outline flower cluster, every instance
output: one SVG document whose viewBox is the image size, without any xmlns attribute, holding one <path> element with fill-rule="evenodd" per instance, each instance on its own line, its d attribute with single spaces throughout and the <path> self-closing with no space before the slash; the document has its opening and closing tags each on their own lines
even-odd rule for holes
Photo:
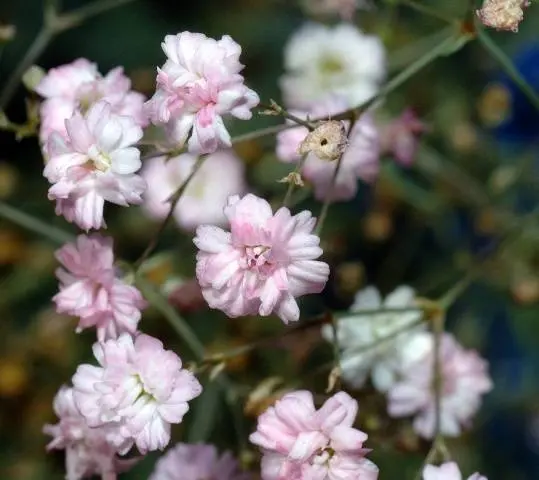
<svg viewBox="0 0 539 480">
<path fill-rule="evenodd" d="M 40 137 L 42 144 L 46 147 L 49 136 L 55 131 L 67 139 L 67 133 L 65 122 L 77 112 L 84 113 L 94 104 L 101 100 L 105 101 L 111 106 L 112 112 L 118 115 L 130 117 L 136 124 L 142 127 L 147 126 L 148 120 L 143 110 L 144 96 L 131 90 L 131 81 L 125 76 L 121 67 L 111 70 L 105 77 L 99 73 L 96 64 L 82 58 L 71 63 L 54 68 L 47 73 L 36 87 L 36 92 L 45 98 L 40 107 L 41 124 L 40 129 Z"/>
<path fill-rule="evenodd" d="M 252 477 L 248 473 L 241 472 L 238 463 L 229 452 L 223 454 L 219 456 L 217 449 L 212 445 L 199 444 L 193 445 L 179 443 L 172 448 L 162 457 L 157 462 L 154 470 L 149 479 L 150 480 L 195 480 L 208 479 L 231 480 L 248 480 Z"/>
<path fill-rule="evenodd" d="M 73 378 L 74 398 L 76 406 L 90 427 L 106 427 L 106 439 L 121 453 L 126 453 L 134 443 L 142 454 L 153 450 L 164 449 L 170 440 L 170 426 L 181 422 L 189 407 L 187 402 L 200 395 L 202 386 L 191 372 L 182 368 L 182 362 L 174 352 L 165 349 L 159 340 L 144 334 L 139 334 L 134 338 L 127 334 L 122 334 L 119 338 L 95 344 L 92 351 L 100 366 L 85 364 L 79 366 Z"/>
<path fill-rule="evenodd" d="M 114 474 L 128 469 L 137 462 L 137 458 L 128 460 L 118 457 L 116 448 L 107 439 L 107 427 L 90 428 L 84 418 L 75 405 L 73 388 L 62 387 L 54 398 L 53 407 L 59 421 L 56 425 L 44 425 L 44 433 L 52 437 L 52 439 L 47 446 L 47 450 L 66 450 L 66 480 L 77 480 L 94 475 L 100 475 L 106 478 L 108 474 Z"/>
<path fill-rule="evenodd" d="M 114 114 L 111 105 L 105 101 L 96 102 L 83 116 L 78 110 L 65 123 L 67 132 L 66 139 L 56 131 L 48 137 L 49 159 L 44 170 L 44 175 L 51 184 L 48 194 L 50 199 L 56 201 L 56 212 L 85 230 L 98 229 L 105 226 L 103 215 L 104 201 L 123 206 L 142 203 L 141 196 L 146 187 L 145 181 L 136 173 L 141 167 L 140 152 L 134 145 L 143 137 L 142 129 L 131 117 Z"/>
<path fill-rule="evenodd" d="M 190 181 L 176 207 L 173 215 L 177 224 L 184 229 L 191 230 L 202 224 L 208 224 L 223 226 L 227 223 L 223 210 L 230 195 L 243 194 L 246 189 L 243 163 L 232 150 L 221 150 L 207 156 L 202 165 Z M 141 175 L 147 183 L 148 188 L 145 194 L 143 207 L 150 217 L 162 219 L 168 214 L 170 207 L 168 200 L 175 190 L 185 182 L 191 173 L 197 162 L 197 158 L 190 154 L 183 154 L 173 158 L 157 157 L 146 161 Z"/>
<path fill-rule="evenodd" d="M 306 391 L 296 391 L 286 395 L 259 417 L 256 432 L 250 435 L 250 441 L 262 449 L 262 480 L 282 480 L 286 479 L 311 480 L 341 479 L 346 480 L 374 480 L 378 478 L 378 467 L 364 457 L 368 451 L 362 447 L 368 437 L 365 433 L 352 427 L 358 412 L 358 403 L 344 392 L 339 392 L 325 402 L 321 408 L 316 410 L 311 393 Z"/>
<path fill-rule="evenodd" d="M 307 210 L 293 216 L 288 208 L 282 207 L 274 215 L 268 202 L 249 193 L 242 198 L 235 196 L 230 197 L 224 212 L 230 224 L 230 233 L 212 225 L 203 225 L 197 228 L 194 242 L 198 249 L 196 272 L 204 296 L 210 307 L 222 310 L 230 317 L 259 314 L 265 316 L 275 313 L 286 323 L 297 321 L 300 315 L 296 297 L 322 291 L 328 279 L 329 267 L 326 263 L 316 260 L 322 253 L 319 243 L 319 237 L 313 234 L 315 220 Z"/>
<path fill-rule="evenodd" d="M 95 327 L 100 341 L 110 338 L 116 338 L 122 333 L 135 334 L 142 310 L 145 306 L 145 302 L 137 288 L 127 284 L 118 276 L 114 263 L 112 239 L 95 234 L 90 236 L 80 235 L 74 243 L 66 244 L 56 252 L 56 257 L 64 268 L 57 269 L 56 274 L 60 281 L 60 291 L 53 298 L 58 312 L 80 317 L 77 332 L 90 327 Z"/>
<path fill-rule="evenodd" d="M 219 148 L 231 146 L 230 136 L 223 122 L 223 116 L 229 114 L 237 118 L 245 120 L 251 118 L 251 109 L 259 103 L 258 95 L 252 90 L 245 86 L 243 77 L 240 73 L 244 67 L 239 60 L 241 48 L 230 36 L 226 35 L 219 40 L 211 39 L 200 33 L 183 32 L 176 35 L 167 35 L 161 46 L 168 60 L 158 71 L 156 92 L 146 105 L 152 121 L 157 124 L 166 124 L 171 136 L 178 145 L 182 147 L 189 137 L 188 146 L 190 152 L 201 154 L 214 152 Z"/>
</svg>

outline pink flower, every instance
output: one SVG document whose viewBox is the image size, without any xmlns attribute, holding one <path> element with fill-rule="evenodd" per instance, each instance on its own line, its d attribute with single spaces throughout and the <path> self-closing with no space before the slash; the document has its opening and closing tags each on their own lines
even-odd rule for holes
<svg viewBox="0 0 539 480">
<path fill-rule="evenodd" d="M 330 194 L 332 200 L 344 201 L 353 198 L 357 192 L 357 179 L 370 183 L 376 179 L 379 169 L 380 144 L 378 132 L 370 115 L 365 114 L 355 123 L 349 136 L 349 143 L 342 157 L 341 166 L 337 175 L 334 188 L 331 189 L 332 180 L 338 162 L 319 159 L 313 152 L 308 154 L 301 172 L 302 176 L 313 184 L 316 198 L 323 201 Z M 283 131 L 277 135 L 277 155 L 282 161 L 298 163 L 300 157 L 298 150 L 299 146 L 308 133 L 308 129 L 304 127 L 297 127 Z M 336 96 L 325 101 L 313 105 L 309 112 L 294 112 L 299 118 L 320 118 L 337 114 L 347 110 L 347 103 Z"/>
<path fill-rule="evenodd" d="M 117 457 L 115 447 L 108 442 L 105 428 L 90 428 L 84 418 L 75 406 L 72 388 L 62 387 L 54 398 L 53 408 L 59 420 L 56 425 L 45 425 L 43 429 L 44 433 L 53 437 L 47 446 L 47 450 L 66 450 L 66 480 L 77 480 L 94 475 L 105 475 L 128 470 L 138 459 L 123 460 Z"/>
<path fill-rule="evenodd" d="M 259 417 L 256 431 L 250 437 L 250 441 L 261 448 L 263 453 L 262 466 L 262 480 L 375 480 L 378 476 L 378 468 L 364 456 L 368 451 L 363 448 L 363 444 L 369 436 L 352 427 L 358 412 L 358 403 L 344 392 L 339 392 L 325 402 L 319 410 L 315 409 L 312 394 L 307 391 L 297 391 L 286 395 Z"/>
<path fill-rule="evenodd" d="M 338 15 L 342 20 L 349 21 L 353 21 L 356 10 L 369 8 L 368 0 L 307 0 L 304 2 L 307 12 L 317 15 Z"/>
<path fill-rule="evenodd" d="M 241 472 L 238 463 L 229 452 L 219 456 L 216 448 L 212 445 L 205 445 L 203 444 L 193 445 L 178 443 L 157 461 L 155 468 L 149 480 L 197 480 L 208 479 L 231 480 L 247 480 L 252 477 L 249 474 Z"/>
<path fill-rule="evenodd" d="M 133 286 L 127 284 L 117 277 L 113 261 L 113 239 L 94 234 L 90 236 L 82 235 L 78 236 L 76 242 L 67 244 L 56 252 L 56 257 L 64 268 L 57 269 L 56 274 L 60 281 L 60 292 L 53 297 L 58 312 L 80 317 L 77 333 L 89 327 L 96 327 L 98 340 L 102 341 L 108 338 L 115 338 L 125 332 L 134 334 L 141 317 L 141 310 L 147 305 L 140 292 Z"/>
<path fill-rule="evenodd" d="M 323 253 L 319 245 L 319 237 L 312 233 L 315 221 L 310 212 L 304 211 L 294 216 L 283 206 L 274 215 L 268 202 L 251 194 L 242 197 L 236 196 L 230 197 L 224 212 L 231 225 L 231 233 L 214 226 L 205 225 L 198 227 L 194 241 L 198 248 L 196 273 L 203 294 L 210 307 L 221 310 L 231 317 L 256 314 L 267 316 L 274 312 L 286 323 L 298 320 L 300 313 L 296 298 L 303 295 L 322 292 L 329 275 L 329 265 L 316 259 Z"/>
<path fill-rule="evenodd" d="M 187 230 L 193 230 L 201 224 L 211 224 L 221 226 L 226 225 L 226 219 L 223 210 L 230 195 L 244 193 L 246 189 L 243 162 L 230 150 L 216 152 L 208 156 L 185 190 L 174 212 L 174 217 L 178 225 Z M 190 154 L 183 154 L 172 158 L 159 157 L 146 161 L 142 173 L 143 177 L 148 185 L 143 204 L 147 213 L 151 216 L 158 219 L 164 218 L 169 213 L 170 203 L 166 201 L 178 187 L 183 184 L 196 164 L 197 158 Z"/>
<path fill-rule="evenodd" d="M 80 366 L 73 378 L 74 396 L 77 407 L 91 427 L 107 426 L 111 429 L 107 439 L 118 448 L 121 453 L 126 453 L 134 443 L 142 454 L 157 449 L 163 450 L 170 441 L 170 426 L 181 422 L 189 407 L 187 402 L 198 396 L 203 388 L 191 372 L 182 368 L 181 359 L 173 352 L 164 349 L 162 342 L 148 335 L 140 334 L 135 339 L 126 333 L 117 338 L 94 344 L 93 350 L 100 367 L 85 364 Z"/>
<path fill-rule="evenodd" d="M 200 33 L 183 32 L 176 35 L 167 35 L 161 45 L 168 59 L 162 68 L 158 69 L 156 94 L 146 104 L 153 122 L 157 124 L 169 123 L 169 132 L 180 146 L 190 137 L 188 147 L 190 152 L 199 153 L 211 153 L 219 148 L 231 146 L 230 136 L 223 122 L 223 115 L 229 114 L 242 120 L 250 119 L 252 115 L 250 110 L 259 103 L 258 94 L 245 86 L 243 77 L 240 73 L 244 66 L 239 61 L 241 47 L 227 34 L 219 40 L 211 39 Z"/>
<path fill-rule="evenodd" d="M 474 351 L 466 351 L 456 341 L 452 335 L 445 333 L 442 338 L 441 349 L 441 374 L 443 382 L 441 404 L 441 431 L 444 435 L 454 437 L 460 435 L 462 426 L 468 426 L 480 406 L 481 396 L 492 389 L 492 382 L 487 372 L 487 363 Z M 388 391 L 388 411 L 391 416 L 400 417 L 416 414 L 414 425 L 415 431 L 424 438 L 434 437 L 435 417 L 435 398 L 433 388 L 433 338 L 431 333 L 417 333 L 417 338 L 429 338 L 430 344 L 426 354 L 419 359 L 415 359 L 402 367 L 402 378 Z"/>
<path fill-rule="evenodd" d="M 427 126 L 421 122 L 413 110 L 407 108 L 400 116 L 392 121 L 383 129 L 382 136 L 382 150 L 395 158 L 396 162 L 406 167 L 411 165 L 414 161 L 421 135 L 428 130 Z"/>
<path fill-rule="evenodd" d="M 439 466 L 427 465 L 424 467 L 423 474 L 423 480 L 462 480 L 462 476 L 460 470 L 458 466 L 455 462 L 448 462 Z M 487 480 L 487 477 L 481 476 L 478 472 L 468 477 L 468 480 Z"/>
<path fill-rule="evenodd" d="M 44 175 L 52 185 L 49 190 L 49 199 L 57 201 L 57 214 L 64 214 L 67 220 L 75 223 L 85 230 L 105 226 L 103 218 L 103 208 L 105 200 L 123 206 L 142 203 L 141 196 L 146 187 L 144 180 L 135 173 L 141 168 L 140 151 L 134 146 L 142 136 L 142 130 L 130 117 L 120 116 L 113 113 L 111 107 L 107 102 L 102 101 L 93 105 L 83 117 L 78 111 L 66 123 L 68 141 L 66 141 L 57 133 L 53 133 L 49 139 L 51 156 L 44 169 Z"/>
<path fill-rule="evenodd" d="M 45 145 L 51 133 L 57 132 L 67 139 L 67 132 L 65 126 L 65 120 L 71 118 L 76 111 L 86 112 L 93 104 L 100 100 L 105 100 L 110 104 L 113 113 L 132 117 L 135 123 L 140 126 L 146 126 L 148 122 L 147 117 L 143 110 L 144 96 L 131 90 L 131 83 L 121 67 L 113 69 L 104 77 L 98 72 L 96 64 L 92 63 L 85 59 L 78 59 L 71 63 L 51 69 L 38 85 L 35 91 L 46 99 L 41 105 L 41 117 L 40 140 Z"/>
</svg>

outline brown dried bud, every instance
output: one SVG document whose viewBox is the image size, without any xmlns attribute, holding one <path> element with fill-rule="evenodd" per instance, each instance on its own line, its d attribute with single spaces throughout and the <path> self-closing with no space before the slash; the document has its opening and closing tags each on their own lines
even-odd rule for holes
<svg viewBox="0 0 539 480">
<path fill-rule="evenodd" d="M 499 30 L 518 32 L 518 27 L 524 16 L 523 8 L 530 6 L 529 0 L 485 0 L 481 9 L 476 11 L 477 16 L 484 25 Z"/>
<path fill-rule="evenodd" d="M 346 125 L 341 121 L 328 121 L 322 123 L 314 130 L 307 135 L 301 144 L 298 150 L 299 154 L 304 155 L 312 152 L 319 158 L 323 160 L 334 161 L 338 159 L 344 152 L 347 146 Z"/>
<path fill-rule="evenodd" d="M 293 184 L 297 186 L 302 187 L 305 185 L 301 176 L 298 172 L 290 172 L 288 175 L 279 180 L 278 179 L 278 183 L 286 183 Z"/>
</svg>

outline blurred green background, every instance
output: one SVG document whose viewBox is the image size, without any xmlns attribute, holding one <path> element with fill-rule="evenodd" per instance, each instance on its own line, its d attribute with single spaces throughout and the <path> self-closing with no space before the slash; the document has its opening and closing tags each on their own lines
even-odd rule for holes
<svg viewBox="0 0 539 480">
<path fill-rule="evenodd" d="M 487 398 L 471 432 L 448 444 L 467 475 L 478 469 L 492 480 L 539 479 L 539 318 L 539 272 L 538 231 L 536 217 L 511 241 L 499 247 L 501 214 L 523 215 L 537 208 L 539 116 L 520 112 L 509 84 L 499 76 L 498 65 L 477 42 L 471 42 L 454 55 L 438 59 L 389 96 L 381 110 L 386 117 L 398 115 L 404 107 L 413 106 L 432 129 L 423 142 L 415 167 L 403 172 L 385 158 L 382 177 L 375 187 L 362 186 L 355 200 L 332 206 L 323 237 L 326 258 L 334 274 L 323 296 L 308 299 L 302 304 L 306 317 L 326 309 L 347 309 L 357 288 L 371 282 L 386 292 L 405 282 L 415 287 L 420 295 L 435 298 L 446 291 L 472 265 L 481 262 L 479 278 L 451 309 L 448 326 L 467 347 L 476 347 L 490 360 L 496 388 Z M 63 454 L 46 455 L 42 424 L 54 421 L 50 402 L 60 385 L 69 381 L 78 363 L 90 360 L 94 332 L 74 333 L 75 320 L 56 315 L 50 299 L 57 289 L 53 243 L 0 218 L 0 479 L 61 479 L 63 474 Z M 55 38 L 36 63 L 47 69 L 83 56 L 98 63 L 102 73 L 122 64 L 132 79 L 135 88 L 151 96 L 156 66 L 164 63 L 160 43 L 165 35 L 186 30 L 203 32 L 214 37 L 229 34 L 242 45 L 247 82 L 265 102 L 280 98 L 277 80 L 282 72 L 282 50 L 289 36 L 308 18 L 298 1 L 270 0 L 199 0 L 195 2 L 137 0 L 101 15 Z M 243 408 L 247 394 L 264 378 L 276 375 L 290 383 L 304 378 L 305 385 L 322 394 L 328 373 L 317 374 L 317 366 L 331 359 L 331 349 L 320 342 L 318 331 L 312 329 L 232 362 L 228 367 L 242 395 L 237 406 Z M 47 183 L 41 175 L 43 162 L 35 137 L 17 142 L 11 133 L 0 131 L 0 200 L 67 231 L 76 230 L 54 215 L 53 204 L 46 200 Z M 388 49 L 390 78 L 434 46 L 445 24 L 396 1 L 374 2 L 370 10 L 357 12 L 357 22 L 363 29 L 381 35 Z M 406 422 L 387 421 L 384 400 L 367 390 L 359 394 L 361 426 L 371 435 L 368 444 L 381 471 L 380 479 L 413 478 L 429 446 L 415 438 Z M 184 316 L 211 351 L 226 350 L 284 330 L 278 319 L 226 319 L 222 314 L 199 309 Z M 193 412 L 174 432 L 176 439 L 211 442 L 240 454 L 235 427 L 219 390 L 212 386 L 193 405 Z M 14 68 L 41 27 L 43 7 L 42 0 L 0 0 L 0 23 L 17 28 L 13 40 L 0 45 L 0 86 Z M 285 187 L 277 182 L 290 168 L 275 161 L 273 138 L 238 145 L 237 151 L 248 165 L 248 179 L 253 191 L 279 203 Z M 189 235 L 169 227 L 147 276 L 159 286 L 168 278 L 192 278 L 195 252 Z M 107 212 L 108 233 L 115 237 L 116 251 L 123 259 L 134 260 L 143 250 L 157 225 L 135 207 Z M 539 5 L 531 5 L 519 34 L 491 34 L 511 58 L 538 41 Z M 191 353 L 160 314 L 149 307 L 140 326 L 147 332 L 160 338 L 189 362 Z M 468 0 L 422 0 L 436 10 L 459 16 L 470 6 Z M 5 112 L 13 122 L 25 122 L 24 91 L 21 87 Z M 256 115 L 252 121 L 230 124 L 235 135 L 273 123 L 277 120 Z M 157 455 L 152 453 L 124 478 L 141 479 L 148 477 Z M 526 138 L 508 139 L 506 130 L 486 128 L 501 115 L 517 133 L 532 130 Z M 523 63 L 536 90 L 539 85 L 539 54 Z M 61 9 L 67 12 L 91 2 L 64 0 Z M 296 206 L 319 212 L 320 205 L 306 197 Z M 492 96 L 492 81 L 505 85 L 506 96 Z M 256 457 L 243 450 L 242 461 L 255 466 Z M 253 430 L 252 411 L 246 414 L 245 433 Z"/>
</svg>

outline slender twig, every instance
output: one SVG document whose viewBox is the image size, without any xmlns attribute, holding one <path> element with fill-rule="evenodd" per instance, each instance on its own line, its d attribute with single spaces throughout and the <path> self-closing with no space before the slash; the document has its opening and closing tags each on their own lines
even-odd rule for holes
<svg viewBox="0 0 539 480">
<path fill-rule="evenodd" d="M 0 216 L 26 229 L 34 232 L 50 240 L 54 243 L 61 244 L 71 241 L 76 237 L 70 233 L 50 225 L 50 224 L 24 212 L 5 203 L 0 200 Z"/>
<path fill-rule="evenodd" d="M 201 155 L 197 160 L 192 170 L 186 179 L 170 197 L 167 201 L 170 201 L 170 207 L 167 215 L 160 225 L 144 251 L 134 264 L 135 272 L 139 269 L 144 262 L 151 254 L 156 247 L 162 234 L 168 225 L 181 198 L 192 180 L 203 164 L 208 155 Z"/>
<path fill-rule="evenodd" d="M 460 20 L 454 17 L 449 16 L 435 8 L 424 4 L 419 3 L 414 0 L 400 0 L 402 4 L 411 8 L 425 15 L 435 18 L 444 22 L 454 24 Z"/>
<path fill-rule="evenodd" d="M 479 22 L 476 18 L 476 28 L 478 40 L 483 46 L 500 65 L 511 79 L 528 99 L 533 106 L 539 111 L 539 95 L 536 91 L 519 72 L 510 59 L 499 47 L 484 30 Z"/>
<path fill-rule="evenodd" d="M 272 101 L 270 105 L 261 104 L 260 107 L 266 109 L 260 113 L 264 114 L 268 114 L 264 112 L 270 112 L 271 115 L 280 115 L 286 119 L 291 120 L 295 124 L 300 125 L 305 127 L 311 131 L 315 129 L 315 124 L 307 119 L 303 119 L 291 113 L 276 103 L 277 102 Z"/>
<path fill-rule="evenodd" d="M 95 16 L 117 7 L 126 4 L 134 0 L 99 0 L 75 10 L 60 15 L 57 10 L 58 2 L 50 0 L 44 4 L 43 25 L 32 43 L 26 53 L 12 72 L 5 84 L 0 94 L 0 110 L 7 106 L 20 83 L 22 77 L 26 71 L 40 56 L 47 47 L 55 35 L 79 25 L 85 21 Z"/>
</svg>

